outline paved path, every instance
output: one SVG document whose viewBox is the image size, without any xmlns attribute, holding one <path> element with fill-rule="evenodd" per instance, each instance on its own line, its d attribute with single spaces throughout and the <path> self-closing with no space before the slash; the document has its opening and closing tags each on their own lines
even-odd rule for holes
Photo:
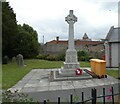
<svg viewBox="0 0 120 104">
<path fill-rule="evenodd" d="M 27 93 L 36 100 L 39 101 L 43 101 L 45 99 L 50 99 L 50 101 L 57 101 L 57 97 L 60 96 L 62 101 L 67 101 L 69 98 L 69 96 L 71 93 L 75 95 L 76 96 L 81 96 L 81 92 L 85 92 L 85 98 L 88 99 L 91 95 L 91 91 L 90 89 L 94 88 L 98 89 L 98 95 L 101 95 L 102 93 L 102 89 L 103 87 L 107 88 L 106 94 L 107 93 L 109 93 L 109 90 L 107 90 L 111 87 L 109 86 L 113 86 L 115 90 L 114 92 L 117 93 L 118 91 L 118 80 L 112 77 L 108 76 L 108 78 L 98 79 L 80 80 L 70 80 L 60 81 L 50 82 L 48 77 L 51 70 L 58 70 L 56 69 L 33 69 L 32 71 L 27 74 L 27 75 L 14 86 L 11 88 L 9 89 L 12 91 L 18 90 L 20 93 L 25 92 L 23 93 Z"/>
</svg>

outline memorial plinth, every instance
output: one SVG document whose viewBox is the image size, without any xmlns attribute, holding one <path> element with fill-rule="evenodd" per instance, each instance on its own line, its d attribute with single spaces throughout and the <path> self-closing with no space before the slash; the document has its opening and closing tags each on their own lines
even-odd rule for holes
<svg viewBox="0 0 120 104">
<path fill-rule="evenodd" d="M 80 67 L 79 64 L 77 56 L 77 51 L 75 50 L 74 43 L 74 23 L 77 22 L 77 17 L 73 14 L 73 10 L 70 10 L 70 12 L 68 16 L 64 18 L 66 19 L 65 20 L 69 25 L 69 35 L 68 44 L 68 48 L 66 52 L 66 55 L 63 69 L 60 70 L 60 74 L 68 75 L 68 76 L 72 74 L 75 74 L 75 69 Z"/>
<path fill-rule="evenodd" d="M 72 80 L 76 80 L 91 79 L 92 77 L 84 71 L 83 70 L 85 69 L 81 69 L 78 61 L 77 55 L 77 51 L 75 50 L 74 43 L 74 23 L 77 22 L 77 17 L 73 14 L 73 10 L 70 10 L 70 12 L 68 16 L 64 18 L 66 19 L 65 20 L 69 25 L 69 33 L 68 44 L 68 48 L 66 52 L 66 55 L 64 64 L 63 68 L 62 68 L 55 70 L 51 71 L 49 77 L 49 81 L 57 81 Z"/>
</svg>

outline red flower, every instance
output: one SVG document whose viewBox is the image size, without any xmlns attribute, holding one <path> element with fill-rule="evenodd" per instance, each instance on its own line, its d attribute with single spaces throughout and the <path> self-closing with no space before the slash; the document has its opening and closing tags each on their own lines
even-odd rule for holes
<svg viewBox="0 0 120 104">
<path fill-rule="evenodd" d="M 78 68 L 75 70 L 76 75 L 81 75 L 82 73 L 82 69 Z"/>
</svg>

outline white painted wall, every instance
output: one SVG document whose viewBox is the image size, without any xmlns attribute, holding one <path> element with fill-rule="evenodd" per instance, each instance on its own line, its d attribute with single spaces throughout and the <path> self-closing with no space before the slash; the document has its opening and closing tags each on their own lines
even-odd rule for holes
<svg viewBox="0 0 120 104">
<path fill-rule="evenodd" d="M 118 43 L 112 43 L 111 48 L 111 53 L 112 63 L 112 67 L 118 67 Z"/>
<path fill-rule="evenodd" d="M 118 67 L 118 61 L 119 57 L 118 59 L 119 56 L 118 53 L 119 55 L 118 51 L 119 47 L 118 49 L 118 43 L 111 43 L 111 67 Z M 105 43 L 105 48 L 106 62 L 106 67 L 110 67 L 110 54 L 109 56 L 110 51 L 109 44 L 107 43 Z M 119 44 L 120 46 L 120 43 Z"/>
<path fill-rule="evenodd" d="M 107 62 L 106 66 L 109 67 L 110 67 L 110 53 L 111 51 L 111 60 L 112 58 L 111 63 L 111 67 L 118 67 L 118 59 L 120 62 L 120 54 L 119 56 L 120 50 L 120 38 L 119 37 L 120 33 L 119 35 L 120 31 L 120 27 L 118 28 L 114 28 L 114 26 L 112 27 L 111 28 L 109 32 L 106 37 L 106 39 L 109 40 L 107 41 L 111 43 L 106 44 L 105 45 L 106 60 Z M 110 44 L 111 44 L 111 49 L 110 51 L 109 45 Z"/>
<path fill-rule="evenodd" d="M 118 43 L 118 63 L 120 63 L 120 43 Z M 120 70 L 120 69 L 119 68 L 119 70 Z"/>
<path fill-rule="evenodd" d="M 106 67 L 109 67 L 110 66 L 109 57 L 109 45 L 106 41 L 105 44 L 105 51 L 106 63 Z"/>
</svg>

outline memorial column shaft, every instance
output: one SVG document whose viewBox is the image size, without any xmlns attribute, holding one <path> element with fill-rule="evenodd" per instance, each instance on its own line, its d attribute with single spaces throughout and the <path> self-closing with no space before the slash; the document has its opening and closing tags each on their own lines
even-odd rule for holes
<svg viewBox="0 0 120 104">
<path fill-rule="evenodd" d="M 69 36 L 68 45 L 68 49 L 73 50 L 74 50 L 74 25 L 73 21 L 70 21 L 69 24 Z"/>
</svg>

